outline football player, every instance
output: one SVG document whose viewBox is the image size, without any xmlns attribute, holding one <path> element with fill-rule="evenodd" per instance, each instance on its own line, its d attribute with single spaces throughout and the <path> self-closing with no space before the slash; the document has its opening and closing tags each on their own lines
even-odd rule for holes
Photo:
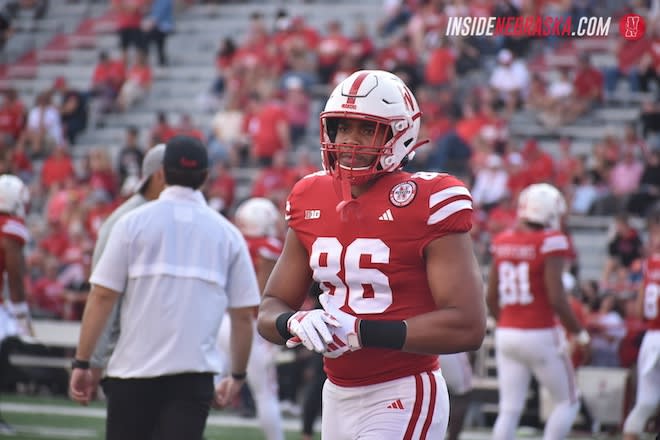
<svg viewBox="0 0 660 440">
<path fill-rule="evenodd" d="M 569 356 L 563 331 L 558 325 L 557 318 L 568 332 L 573 335 L 582 348 L 590 343 L 589 335 L 581 326 L 572 311 L 562 284 L 562 274 L 569 251 L 568 238 L 558 230 L 559 219 L 565 210 L 565 202 L 560 192 L 552 185 L 541 183 L 524 188 L 519 197 L 517 210 L 518 226 L 497 235 L 492 242 L 493 261 L 488 279 L 487 302 L 491 313 L 497 321 L 495 337 L 499 392 L 499 413 L 494 428 L 493 438 L 499 440 L 514 439 L 532 374 L 549 392 L 556 405 L 545 426 L 544 439 L 562 439 L 567 437 L 579 409 L 579 403 L 574 371 Z"/>
<path fill-rule="evenodd" d="M 320 117 L 323 171 L 309 175 L 297 182 L 288 198 L 285 209 L 289 227 L 282 254 L 268 281 L 259 311 L 258 329 L 267 340 L 290 347 L 299 344 L 323 354 L 327 377 L 323 392 L 322 437 L 337 440 L 372 440 L 443 438 L 447 430 L 448 408 L 447 389 L 439 369 L 438 354 L 476 350 L 482 343 L 486 325 L 482 282 L 470 235 L 473 202 L 466 186 L 453 176 L 436 173 L 408 173 L 401 170 L 416 149 L 426 141 L 418 141 L 421 112 L 414 96 L 399 76 L 383 71 L 365 70 L 353 73 L 334 88 Z M 324 309 L 299 311 L 313 279 L 324 290 L 319 299 Z"/>
<path fill-rule="evenodd" d="M 236 210 L 234 222 L 246 239 L 255 269 L 261 293 L 282 249 L 281 232 L 281 214 L 269 199 L 255 197 L 245 201 Z M 255 332 L 247 368 L 247 383 L 254 398 L 258 420 L 267 440 L 284 440 L 284 435 L 278 396 L 278 386 L 275 359 L 278 349 Z M 218 342 L 221 353 L 229 366 L 231 323 L 230 317 L 226 316 L 222 323 L 219 331 Z"/>
<path fill-rule="evenodd" d="M 25 297 L 24 282 L 25 265 L 23 251 L 24 246 L 29 238 L 29 233 L 23 219 L 26 213 L 26 207 L 29 202 L 29 191 L 20 178 L 9 174 L 5 174 L 0 177 L 0 273 L 6 274 L 7 284 L 9 292 L 9 301 L 5 302 L 0 294 L 0 303 L 5 307 L 0 307 L 0 340 L 7 336 L 32 336 L 29 307 Z"/>
<path fill-rule="evenodd" d="M 0 346 L 4 345 L 4 349 L 0 349 L 0 378 L 7 377 L 7 370 L 9 366 L 9 354 L 12 337 L 26 337 L 33 336 L 33 332 L 30 319 L 30 312 L 25 293 L 24 284 L 25 264 L 23 250 L 24 246 L 29 239 L 29 233 L 23 219 L 26 213 L 26 207 L 29 202 L 29 191 L 21 179 L 13 175 L 5 174 L 0 176 L 0 274 L 6 277 L 9 294 L 8 302 L 0 293 Z M 0 417 L 0 434 L 13 435 L 16 431 Z"/>
<path fill-rule="evenodd" d="M 656 412 L 660 403 L 660 263 L 660 223 L 654 222 L 649 225 L 650 253 L 644 265 L 644 279 L 641 291 L 638 298 L 638 311 L 647 322 L 648 328 L 644 336 L 638 357 L 637 366 L 638 376 L 635 406 L 626 418 L 623 429 L 624 435 L 624 440 L 637 440 L 643 432 L 648 421 Z"/>
</svg>

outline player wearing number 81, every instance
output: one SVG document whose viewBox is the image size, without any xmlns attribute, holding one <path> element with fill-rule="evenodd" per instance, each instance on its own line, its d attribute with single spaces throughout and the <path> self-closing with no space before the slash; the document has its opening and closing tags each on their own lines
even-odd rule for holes
<svg viewBox="0 0 660 440">
<path fill-rule="evenodd" d="M 469 235 L 472 212 L 471 194 L 459 180 L 447 174 L 403 172 L 402 167 L 417 147 L 421 113 L 412 93 L 398 77 L 385 71 L 357 71 L 334 89 L 321 116 L 321 146 L 324 170 L 298 181 L 287 201 L 286 214 L 289 226 L 283 252 L 267 282 L 258 317 L 259 332 L 271 342 L 292 346 L 299 344 L 324 354 L 325 370 L 328 376 L 323 393 L 322 437 L 335 440 L 388 440 L 444 438 L 448 416 L 447 388 L 438 367 L 438 354 L 474 350 L 480 346 L 485 332 L 485 308 L 482 282 Z M 312 280 L 318 281 L 323 291 L 320 297 L 323 310 L 299 311 Z"/>
<path fill-rule="evenodd" d="M 644 264 L 644 282 L 638 298 L 638 310 L 647 323 L 648 329 L 644 336 L 638 357 L 637 366 L 638 373 L 636 398 L 634 407 L 627 417 L 623 428 L 624 440 L 637 440 L 644 431 L 645 427 L 649 420 L 656 412 L 660 403 L 660 223 L 655 217 L 649 225 L 650 253 Z"/>
<path fill-rule="evenodd" d="M 493 239 L 492 246 L 493 259 L 488 280 L 487 301 L 491 313 L 497 321 L 495 336 L 496 359 L 499 390 L 499 413 L 494 429 L 493 440 L 513 440 L 526 399 L 527 391 L 532 374 L 550 393 L 555 405 L 545 427 L 544 439 L 563 439 L 567 437 L 579 409 L 579 403 L 574 374 L 563 332 L 558 325 L 557 317 L 569 332 L 576 334 L 576 340 L 583 350 L 589 344 L 589 335 L 581 327 L 570 307 L 562 282 L 562 272 L 570 252 L 568 238 L 557 229 L 566 207 L 563 197 L 556 188 L 548 184 L 535 184 L 523 189 L 518 200 L 518 224 L 514 229 L 502 232 Z"/>
</svg>

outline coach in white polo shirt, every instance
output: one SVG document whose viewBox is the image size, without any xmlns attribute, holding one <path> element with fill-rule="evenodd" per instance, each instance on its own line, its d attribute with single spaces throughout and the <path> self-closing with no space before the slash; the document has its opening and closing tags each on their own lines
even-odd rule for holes
<svg viewBox="0 0 660 440">
<path fill-rule="evenodd" d="M 208 154 L 201 142 L 191 137 L 177 135 L 167 143 L 163 160 L 166 188 L 158 198 L 124 215 L 113 227 L 105 249 L 90 279 L 92 287 L 83 318 L 79 344 L 72 366 L 70 393 L 74 401 L 88 398 L 90 381 L 89 360 L 118 295 L 124 295 L 120 310 L 120 336 L 107 367 L 104 389 L 108 400 L 107 409 L 106 440 L 201 440 L 213 397 L 213 374 L 221 370 L 221 362 L 216 346 L 216 338 L 222 317 L 227 309 L 232 321 L 232 374 L 220 383 L 214 396 L 219 405 L 226 404 L 238 391 L 243 383 L 253 332 L 253 307 L 259 304 L 259 291 L 247 247 L 239 231 L 218 213 L 208 207 L 199 189 L 208 175 Z"/>
</svg>

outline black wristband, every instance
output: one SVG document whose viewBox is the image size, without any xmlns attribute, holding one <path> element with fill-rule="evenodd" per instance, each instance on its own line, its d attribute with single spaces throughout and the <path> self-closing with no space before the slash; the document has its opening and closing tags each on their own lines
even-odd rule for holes
<svg viewBox="0 0 660 440">
<path fill-rule="evenodd" d="M 276 328 L 279 333 L 286 341 L 294 336 L 289 332 L 288 327 L 288 322 L 289 318 L 295 314 L 295 312 L 286 312 L 288 313 L 283 313 L 279 315 L 276 319 Z"/>
<path fill-rule="evenodd" d="M 366 320 L 360 320 L 360 340 L 363 347 L 384 348 L 399 350 L 402 348 L 406 340 L 407 330 L 407 324 L 403 321 L 388 321 Z"/>
<path fill-rule="evenodd" d="M 247 376 L 247 373 L 231 373 L 231 377 L 236 380 L 245 380 Z"/>
<path fill-rule="evenodd" d="M 85 360 L 75 359 L 73 359 L 71 365 L 71 369 L 81 369 L 86 370 L 90 368 L 90 362 Z"/>
</svg>

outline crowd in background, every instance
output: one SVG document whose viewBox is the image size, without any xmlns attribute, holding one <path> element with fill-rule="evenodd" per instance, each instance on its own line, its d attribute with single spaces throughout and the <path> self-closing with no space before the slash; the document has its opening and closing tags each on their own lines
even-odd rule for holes
<svg viewBox="0 0 660 440">
<path fill-rule="evenodd" d="M 15 89 L 4 90 L 0 113 L 0 172 L 18 174 L 31 188 L 33 204 L 29 223 L 32 239 L 28 254 L 27 290 L 35 317 L 80 320 L 87 292 L 91 253 L 99 226 L 111 211 L 134 192 L 145 151 L 179 133 L 197 137 L 208 145 L 213 172 L 203 191 L 212 207 L 229 216 L 237 202 L 235 169 L 249 167 L 257 170 L 250 195 L 268 197 L 281 207 L 291 187 L 301 177 L 318 169 L 316 152 L 318 100 L 354 70 L 368 68 L 390 70 L 412 87 L 424 114 L 421 136 L 431 139 L 408 166 L 411 170 L 448 171 L 469 181 L 476 206 L 473 233 L 481 259 L 487 261 L 489 237 L 515 223 L 515 201 L 520 190 L 533 182 L 551 182 L 563 191 L 573 215 L 613 215 L 611 242 L 602 244 L 609 257 L 600 280 L 582 280 L 577 269 L 567 286 L 576 297 L 576 307 L 593 337 L 591 365 L 629 367 L 635 360 L 644 324 L 629 313 L 639 286 L 646 243 L 643 232 L 631 225 L 629 216 L 640 217 L 660 198 L 660 21 L 656 2 L 637 1 L 611 2 L 614 15 L 635 11 L 647 17 L 645 37 L 616 46 L 617 67 L 597 69 L 588 52 L 577 53 L 579 62 L 545 73 L 534 61 L 571 43 L 567 40 L 514 37 L 488 38 L 448 38 L 443 35 L 447 16 L 511 16 L 542 15 L 578 17 L 596 15 L 605 2 L 575 0 L 515 1 L 386 0 L 376 35 L 359 19 L 349 28 L 347 23 L 331 20 L 322 28 L 314 28 L 292 10 L 282 9 L 273 17 L 254 12 L 242 40 L 230 36 L 219 42 L 214 60 L 217 76 L 196 104 L 215 114 L 210 127 L 198 127 L 188 113 L 181 113 L 175 122 L 167 112 L 156 113 L 152 127 L 127 126 L 124 142 L 116 159 L 103 146 L 73 155 L 80 134 L 109 115 L 129 110 L 147 97 L 154 81 L 153 68 L 166 69 L 175 59 L 166 48 L 167 35 L 175 30 L 175 10 L 195 2 L 112 0 L 110 7 L 115 14 L 121 51 L 100 53 L 88 90 L 73 90 L 61 76 L 32 103 L 23 102 Z M 641 104 L 641 116 L 622 132 L 606 132 L 592 147 L 590 155 L 576 156 L 572 149 L 573 138 L 561 137 L 552 156 L 534 138 L 513 138 L 509 133 L 510 120 L 519 112 L 528 112 L 550 130 L 581 120 L 613 96 L 622 84 L 631 90 L 655 93 Z M 295 384 L 283 388 L 295 396 Z M 302 376 L 294 370 L 291 381 Z"/>
</svg>

